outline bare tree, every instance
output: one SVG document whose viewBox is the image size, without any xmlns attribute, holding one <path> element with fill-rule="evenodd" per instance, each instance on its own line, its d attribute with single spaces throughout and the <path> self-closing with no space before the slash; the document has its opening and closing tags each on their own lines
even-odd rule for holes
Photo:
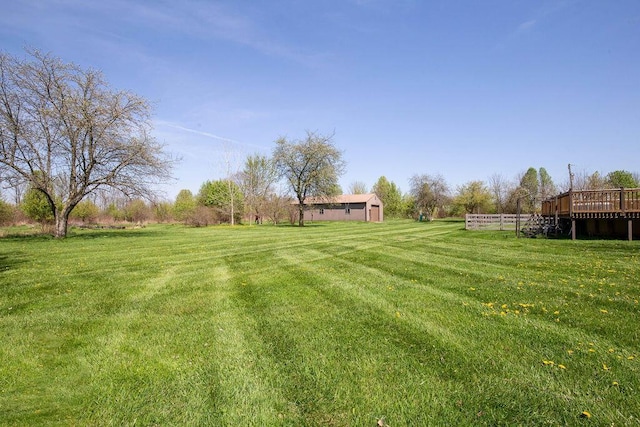
<svg viewBox="0 0 640 427">
<path fill-rule="evenodd" d="M 443 209 L 445 204 L 449 201 L 449 188 L 444 178 L 440 175 L 432 175 L 425 174 L 412 176 L 410 180 L 411 188 L 410 192 L 414 200 L 416 209 L 421 213 L 425 214 L 430 221 L 437 209 Z"/>
<path fill-rule="evenodd" d="M 282 218 L 286 216 L 290 209 L 292 200 L 291 197 L 283 196 L 279 195 L 275 193 L 271 193 L 266 199 L 264 209 L 266 214 L 273 224 L 276 225 L 281 222 Z"/>
<path fill-rule="evenodd" d="M 0 52 L 0 176 L 7 182 L 27 183 L 45 196 L 54 215 L 55 221 L 54 235 L 59 238 L 66 236 L 69 215 L 73 209 L 85 196 L 102 188 L 115 188 L 130 197 L 151 197 L 153 185 L 169 179 L 173 160 L 164 153 L 161 146 L 150 135 L 150 106 L 146 100 L 132 93 L 112 90 L 97 70 L 83 69 L 74 64 L 64 63 L 58 58 L 32 51 L 25 61 Z"/>
<path fill-rule="evenodd" d="M 502 175 L 498 174 L 493 174 L 489 179 L 489 188 L 491 192 L 494 204 L 498 213 L 504 213 L 506 208 L 509 193 L 511 185 Z"/>
<path fill-rule="evenodd" d="M 365 183 L 361 181 L 355 181 L 350 184 L 348 188 L 348 192 L 351 194 L 364 194 L 368 193 L 368 189 Z"/>
<path fill-rule="evenodd" d="M 304 140 L 292 141 L 282 138 L 276 141 L 276 146 L 273 157 L 277 168 L 281 176 L 285 178 L 296 197 L 299 204 L 298 209 L 299 216 L 298 220 L 299 226 L 304 226 L 304 203 L 307 197 L 323 197 L 330 198 L 338 188 L 337 181 L 339 176 L 343 173 L 345 164 L 342 158 L 342 153 L 334 146 L 332 141 L 333 135 L 325 136 L 312 132 L 307 131 L 307 136 Z"/>
<path fill-rule="evenodd" d="M 273 160 L 267 157 L 255 154 L 247 157 L 245 161 L 244 169 L 240 173 L 240 178 L 241 188 L 244 194 L 245 206 L 249 213 L 259 219 L 263 216 L 265 208 L 274 184 L 278 178 L 278 173 Z"/>
</svg>

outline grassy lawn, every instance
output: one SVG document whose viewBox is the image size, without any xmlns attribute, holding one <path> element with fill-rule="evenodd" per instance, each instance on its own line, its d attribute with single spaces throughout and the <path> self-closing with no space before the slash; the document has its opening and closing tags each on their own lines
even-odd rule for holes
<svg viewBox="0 0 640 427">
<path fill-rule="evenodd" d="M 640 425 L 640 242 L 515 239 L 512 233 L 463 231 L 463 223 L 392 221 L 381 224 L 314 223 L 306 228 L 261 226 L 190 228 L 179 226 L 154 226 L 138 230 L 76 230 L 67 240 L 19 236 L 0 239 L 0 425 L 300 425 L 373 426 L 382 418 L 390 426 L 449 425 Z"/>
</svg>

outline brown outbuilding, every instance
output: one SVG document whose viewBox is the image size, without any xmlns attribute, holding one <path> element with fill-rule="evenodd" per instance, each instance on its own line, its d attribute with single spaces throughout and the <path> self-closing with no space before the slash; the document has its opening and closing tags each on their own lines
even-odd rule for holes
<svg viewBox="0 0 640 427">
<path fill-rule="evenodd" d="M 305 204 L 304 217 L 305 221 L 352 221 L 383 222 L 383 203 L 375 193 L 363 194 L 341 195 L 330 198 L 316 198 L 310 197 L 305 200 Z"/>
</svg>

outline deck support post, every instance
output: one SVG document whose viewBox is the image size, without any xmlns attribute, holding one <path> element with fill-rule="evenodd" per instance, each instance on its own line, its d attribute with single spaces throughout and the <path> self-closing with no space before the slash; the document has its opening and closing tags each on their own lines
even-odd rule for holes
<svg viewBox="0 0 640 427">
<path fill-rule="evenodd" d="M 629 218 L 628 221 L 628 240 L 631 241 L 633 240 L 633 222 L 632 218 Z"/>
<path fill-rule="evenodd" d="M 571 234 L 572 240 L 576 240 L 576 221 L 573 217 L 571 220 Z"/>
</svg>

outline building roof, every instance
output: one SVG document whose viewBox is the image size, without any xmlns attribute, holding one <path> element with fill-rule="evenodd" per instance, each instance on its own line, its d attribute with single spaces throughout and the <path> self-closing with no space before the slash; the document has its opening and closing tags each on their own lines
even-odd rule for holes
<svg viewBox="0 0 640 427">
<path fill-rule="evenodd" d="M 336 204 L 359 203 L 366 203 L 372 199 L 377 197 L 375 193 L 369 193 L 367 194 L 355 194 L 347 195 L 345 194 L 336 196 L 329 198 L 324 198 L 308 197 L 305 201 L 305 205 L 320 204 Z"/>
</svg>

